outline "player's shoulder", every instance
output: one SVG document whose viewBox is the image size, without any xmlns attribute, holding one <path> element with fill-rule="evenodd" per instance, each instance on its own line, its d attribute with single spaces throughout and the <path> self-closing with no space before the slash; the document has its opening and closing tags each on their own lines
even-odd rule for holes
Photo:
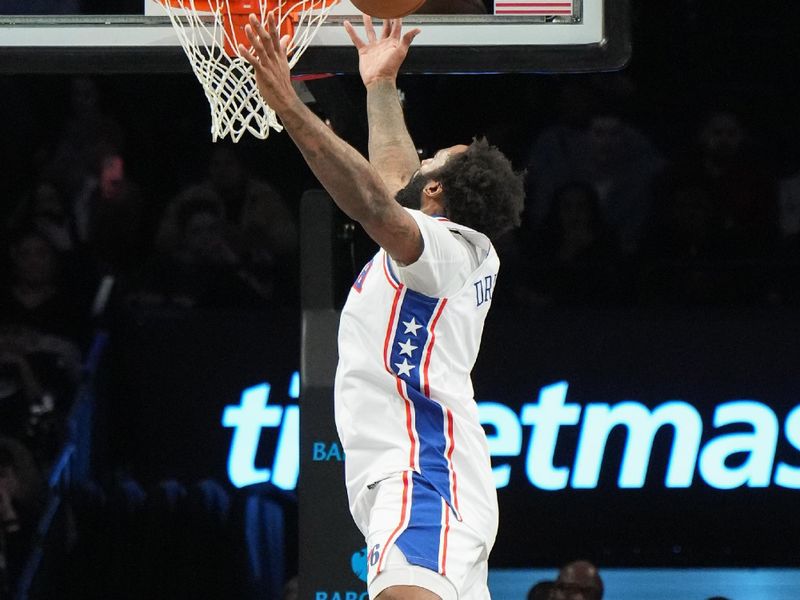
<svg viewBox="0 0 800 600">
<path fill-rule="evenodd" d="M 475 247 L 485 252 L 489 252 L 493 245 L 487 236 L 479 231 L 462 224 L 452 221 L 447 217 L 443 215 L 428 215 L 420 210 L 405 208 L 414 217 L 423 233 L 424 238 L 427 232 L 429 235 L 433 233 L 455 239 L 463 244 Z"/>
<path fill-rule="evenodd" d="M 443 215 L 429 215 L 421 211 L 421 210 L 404 207 L 407 212 L 412 215 L 419 224 L 422 225 L 437 227 L 442 230 L 448 230 L 454 232 L 464 230 L 468 230 L 472 231 L 470 228 L 452 221 L 447 217 Z"/>
</svg>

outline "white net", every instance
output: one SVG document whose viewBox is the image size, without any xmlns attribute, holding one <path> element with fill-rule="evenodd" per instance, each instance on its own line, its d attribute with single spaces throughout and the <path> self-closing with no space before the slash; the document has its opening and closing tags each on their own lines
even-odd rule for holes
<svg viewBox="0 0 800 600">
<path fill-rule="evenodd" d="M 237 143 L 247 131 L 259 139 L 267 138 L 271 129 L 283 130 L 274 111 L 265 103 L 257 89 L 253 68 L 239 53 L 234 31 L 236 20 L 243 16 L 236 14 L 227 0 L 159 0 L 164 6 L 197 78 L 201 84 L 210 105 L 212 118 L 211 131 L 214 142 L 227 136 Z M 296 64 L 327 17 L 330 9 L 339 0 L 289 0 L 275 7 L 275 16 L 280 27 L 288 27 L 287 19 L 294 23 L 289 59 L 290 68 Z M 276 0 L 255 0 L 247 4 L 253 5 L 253 11 L 265 24 L 269 10 L 275 6 Z M 240 37 L 245 45 L 249 45 L 245 37 Z"/>
</svg>

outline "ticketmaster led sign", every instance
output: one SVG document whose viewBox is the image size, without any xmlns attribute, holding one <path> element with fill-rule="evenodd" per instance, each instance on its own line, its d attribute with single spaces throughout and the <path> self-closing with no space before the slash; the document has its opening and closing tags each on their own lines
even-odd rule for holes
<svg viewBox="0 0 800 600">
<path fill-rule="evenodd" d="M 647 477 L 655 436 L 664 426 L 673 430 L 671 450 L 667 459 L 664 486 L 668 488 L 688 488 L 701 479 L 708 487 L 724 490 L 742 487 L 800 489 L 800 454 L 796 465 L 776 460 L 777 448 L 788 443 L 794 451 L 800 453 L 800 404 L 791 410 L 782 424 L 771 407 L 755 400 L 732 400 L 715 406 L 711 423 L 705 423 L 697 409 L 686 401 L 672 400 L 651 408 L 632 400 L 615 403 L 590 403 L 583 405 L 567 402 L 568 382 L 562 381 L 540 388 L 536 402 L 524 404 L 518 412 L 499 402 L 478 402 L 480 421 L 486 428 L 496 487 L 505 488 L 513 478 L 522 476 L 520 465 L 508 462 L 525 455 L 524 475 L 531 486 L 542 490 L 593 489 L 598 486 L 609 436 L 616 427 L 625 427 L 626 436 L 617 482 L 620 489 L 643 489 Z M 266 383 L 243 390 L 239 405 L 227 406 L 223 413 L 222 426 L 234 429 L 227 467 L 231 482 L 238 487 L 269 481 L 285 490 L 295 489 L 299 470 L 299 406 L 269 405 L 270 385 Z M 272 468 L 259 467 L 254 463 L 263 428 L 280 428 Z M 572 466 L 554 464 L 556 448 L 562 428 L 579 427 Z M 338 443 L 328 441 L 313 444 L 314 460 L 343 460 Z M 288 395 L 294 399 L 299 397 L 299 375 L 294 373 Z M 530 427 L 527 449 L 523 449 L 523 432 Z M 733 425 L 737 431 L 729 433 L 713 433 Z M 710 428 L 712 436 L 704 435 Z"/>
</svg>

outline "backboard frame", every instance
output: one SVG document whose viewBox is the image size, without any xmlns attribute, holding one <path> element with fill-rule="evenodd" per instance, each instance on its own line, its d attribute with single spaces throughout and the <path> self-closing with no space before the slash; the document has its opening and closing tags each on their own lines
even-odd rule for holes
<svg viewBox="0 0 800 600">
<path fill-rule="evenodd" d="M 0 16 L 0 74 L 36 73 L 71 74 L 84 73 L 189 73 L 190 66 L 172 31 L 168 18 L 140 15 L 76 16 Z M 421 35 L 403 66 L 403 74 L 496 73 L 580 73 L 619 70 L 628 63 L 631 53 L 630 22 L 630 0 L 582 0 L 586 3 L 602 3 L 602 33 L 598 42 L 566 44 L 561 43 L 496 45 L 490 43 L 472 44 L 426 44 Z M 357 73 L 357 54 L 348 43 L 334 41 L 325 45 L 311 45 L 293 70 L 294 74 L 335 73 Z M 535 26 L 550 27 L 554 25 L 523 17 L 498 17 L 490 15 L 419 15 L 406 18 L 406 25 L 424 28 L 477 27 L 511 27 L 528 22 Z M 67 35 L 68 43 L 52 45 L 47 37 L 54 27 Z M 332 15 L 323 27 L 341 29 L 342 15 Z M 146 37 L 147 45 L 140 43 Z"/>
</svg>

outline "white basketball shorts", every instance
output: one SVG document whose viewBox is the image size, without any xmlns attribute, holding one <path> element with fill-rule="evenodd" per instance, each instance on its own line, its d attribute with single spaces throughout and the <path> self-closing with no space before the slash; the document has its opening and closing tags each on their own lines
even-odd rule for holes
<svg viewBox="0 0 800 600">
<path fill-rule="evenodd" d="M 454 513 L 434 488 L 416 472 L 407 471 L 380 481 L 371 487 L 361 507 L 368 512 L 367 541 L 368 583 L 369 598 L 374 599 L 382 590 L 395 585 L 413 585 L 429 590 L 445 600 L 488 600 L 490 596 L 487 585 L 488 571 L 488 551 L 484 542 L 471 528 L 456 518 Z"/>
</svg>

